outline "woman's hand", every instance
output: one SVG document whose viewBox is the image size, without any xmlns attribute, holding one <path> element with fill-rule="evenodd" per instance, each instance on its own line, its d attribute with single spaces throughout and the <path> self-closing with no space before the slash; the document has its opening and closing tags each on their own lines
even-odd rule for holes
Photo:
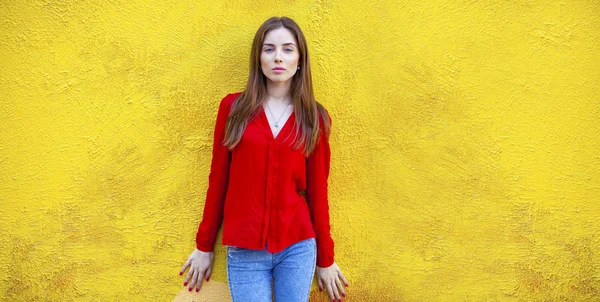
<svg viewBox="0 0 600 302">
<path fill-rule="evenodd" d="M 331 301 L 341 300 L 339 291 L 343 297 L 347 296 L 342 286 L 340 279 L 341 278 L 347 288 L 348 282 L 342 273 L 338 266 L 335 262 L 330 266 L 325 268 L 317 266 L 316 271 L 316 276 L 318 281 L 319 289 L 322 291 L 324 287 L 326 287 L 329 294 L 329 298 L 333 300 Z"/>
<path fill-rule="evenodd" d="M 190 268 L 184 282 L 184 286 L 187 286 L 189 281 L 189 291 L 191 291 L 195 284 L 196 288 L 197 293 L 200 289 L 203 277 L 208 281 L 211 275 L 214 258 L 214 252 L 205 252 L 195 249 L 191 254 L 180 271 L 181 276 L 189 265 Z"/>
</svg>

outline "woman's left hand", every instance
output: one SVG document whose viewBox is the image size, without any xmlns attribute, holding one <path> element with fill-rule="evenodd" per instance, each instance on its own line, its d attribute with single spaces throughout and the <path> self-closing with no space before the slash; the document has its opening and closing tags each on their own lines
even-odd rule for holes
<svg viewBox="0 0 600 302">
<path fill-rule="evenodd" d="M 329 298 L 333 301 L 341 301 L 340 294 L 344 297 L 346 296 L 346 294 L 341 283 L 340 278 L 344 283 L 348 287 L 348 282 L 342 273 L 338 266 L 335 262 L 330 266 L 325 268 L 317 266 L 316 269 L 316 275 L 320 291 L 326 288 L 329 294 Z"/>
</svg>

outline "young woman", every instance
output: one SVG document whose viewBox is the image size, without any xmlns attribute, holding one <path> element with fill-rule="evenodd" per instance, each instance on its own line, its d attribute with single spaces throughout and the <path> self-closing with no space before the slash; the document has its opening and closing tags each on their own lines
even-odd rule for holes
<svg viewBox="0 0 600 302">
<path fill-rule="evenodd" d="M 330 164 L 329 136 L 331 119 L 326 109 L 314 99 L 308 51 L 303 33 L 294 21 L 286 17 L 272 17 L 264 22 L 255 34 L 250 57 L 250 75 L 244 91 L 229 94 L 221 100 L 216 120 L 211 168 L 203 215 L 196 237 L 196 247 L 180 271 L 180 276 L 189 267 L 184 284 L 199 291 L 204 278 L 208 281 L 212 271 L 214 246 L 218 230 L 223 221 L 222 244 L 227 246 L 227 269 L 228 283 L 233 301 L 271 301 L 274 293 L 275 301 L 307 301 L 315 269 L 320 290 L 326 289 L 331 299 L 341 301 L 340 296 L 346 296 L 342 283 L 349 284 L 334 260 L 334 244 L 330 234 L 328 195 L 328 179 Z"/>
</svg>

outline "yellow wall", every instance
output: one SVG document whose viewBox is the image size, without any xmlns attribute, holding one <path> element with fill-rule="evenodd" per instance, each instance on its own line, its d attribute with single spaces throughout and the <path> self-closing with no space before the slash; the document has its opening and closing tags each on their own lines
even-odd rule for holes
<svg viewBox="0 0 600 302">
<path fill-rule="evenodd" d="M 596 1 L 377 1 L 377 5 L 356 1 L 235 1 L 3 1 L 0 34 L 0 244 L 0 297 L 7 300 L 198 300 L 203 295 L 185 293 L 178 271 L 192 250 L 206 192 L 214 121 L 219 100 L 227 93 L 244 89 L 251 41 L 258 26 L 271 15 L 287 15 L 298 21 L 308 39 L 317 98 L 328 108 L 333 120 L 330 206 L 337 261 L 350 282 L 348 301 L 521 301 L 594 300 L 600 297 L 600 3 Z M 224 252 L 218 237 L 214 275 L 202 294 L 211 299 L 228 299 Z M 327 297 L 314 286 L 311 301 L 325 301 Z"/>
</svg>

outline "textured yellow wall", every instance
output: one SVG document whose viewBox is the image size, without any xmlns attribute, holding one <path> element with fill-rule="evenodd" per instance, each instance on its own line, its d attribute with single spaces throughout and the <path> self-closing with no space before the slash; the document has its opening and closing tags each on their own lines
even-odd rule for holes
<svg viewBox="0 0 600 302">
<path fill-rule="evenodd" d="M 213 277 L 201 294 L 185 293 L 178 271 L 193 248 L 207 186 L 214 121 L 218 103 L 225 94 L 243 89 L 247 76 L 248 56 L 254 31 L 271 15 L 287 15 L 297 20 L 308 38 L 317 98 L 327 107 L 333 118 L 330 206 L 337 261 L 350 282 L 347 301 L 587 301 L 600 300 L 600 2 L 596 1 L 377 1 L 377 5 L 354 1 L 45 1 L 2 1 L 0 31 L 0 296 L 5 300 L 203 300 L 228 300 L 224 251 L 218 239 Z M 311 301 L 326 301 L 326 296 L 313 286 Z"/>
</svg>

